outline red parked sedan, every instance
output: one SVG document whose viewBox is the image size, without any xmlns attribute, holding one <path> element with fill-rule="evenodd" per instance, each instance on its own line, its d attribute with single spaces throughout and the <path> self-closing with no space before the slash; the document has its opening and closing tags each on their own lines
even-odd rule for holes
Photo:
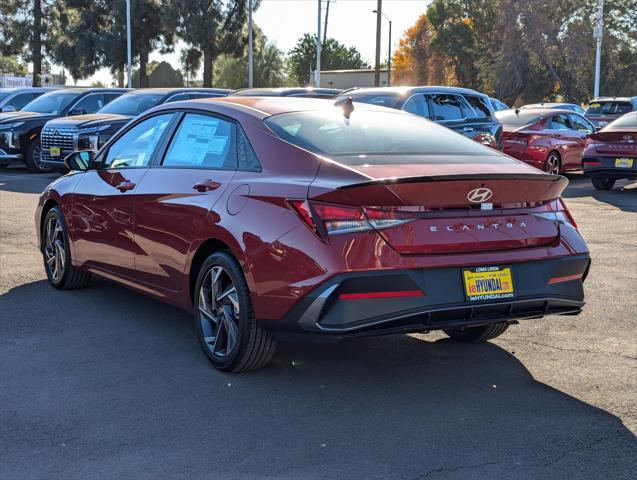
<svg viewBox="0 0 637 480">
<path fill-rule="evenodd" d="M 590 177 L 595 188 L 601 190 L 608 190 L 612 188 L 617 180 L 622 179 L 637 180 L 637 111 L 624 115 L 606 126 L 596 133 L 590 135 L 585 150 L 583 160 L 583 170 Z"/>
<path fill-rule="evenodd" d="M 583 116 L 571 111 L 539 108 L 525 108 L 496 112 L 496 116 L 503 124 L 504 130 L 502 140 L 503 152 L 527 163 L 546 172 L 556 174 L 569 171 L 580 170 L 583 150 L 586 144 L 587 136 L 595 131 L 595 127 Z"/>
<path fill-rule="evenodd" d="M 47 278 L 56 289 L 84 287 L 94 274 L 194 312 L 197 335 L 207 358 L 219 369 L 234 371 L 253 370 L 269 362 L 281 331 L 335 337 L 442 330 L 459 341 L 481 341 L 496 337 L 518 320 L 552 314 L 578 315 L 584 303 L 583 283 L 590 263 L 588 250 L 560 196 L 568 181 L 563 177 L 546 174 L 422 118 L 392 109 L 343 101 L 229 96 L 222 100 L 201 100 L 162 105 L 140 116 L 115 135 L 96 155 L 80 151 L 66 158 L 73 172 L 53 182 L 40 197 L 36 218 Z"/>
</svg>

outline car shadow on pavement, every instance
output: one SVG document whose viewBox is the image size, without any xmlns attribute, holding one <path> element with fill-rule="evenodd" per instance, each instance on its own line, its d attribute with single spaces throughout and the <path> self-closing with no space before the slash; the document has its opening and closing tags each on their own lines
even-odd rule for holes
<svg viewBox="0 0 637 480">
<path fill-rule="evenodd" d="M 591 197 L 599 201 L 617 207 L 623 211 L 632 212 L 637 212 L 637 185 L 634 181 L 622 180 L 618 181 L 613 189 L 608 191 L 596 190 L 593 186 L 590 179 L 582 174 L 568 174 L 569 185 L 563 193 L 563 197 L 568 200 L 584 197 Z"/>
<path fill-rule="evenodd" d="M 0 191 L 23 193 L 27 193 L 40 194 L 48 184 L 60 176 L 60 174 L 55 172 L 47 173 L 32 173 L 25 167 L 16 166 L 18 167 L 11 166 L 10 168 L 0 169 Z"/>
<path fill-rule="evenodd" d="M 44 280 L 16 287 L 0 296 L 0 386 L 0 463 L 7 478 L 240 478 L 315 479 L 564 478 L 630 478 L 635 470 L 636 439 L 617 417 L 535 380 L 516 356 L 492 343 L 465 345 L 433 337 L 395 336 L 351 340 L 340 344 L 280 344 L 273 363 L 261 371 L 235 375 L 215 371 L 199 351 L 190 314 L 100 280 L 81 291 L 55 291 Z M 517 335 L 514 326 L 505 335 Z"/>
</svg>

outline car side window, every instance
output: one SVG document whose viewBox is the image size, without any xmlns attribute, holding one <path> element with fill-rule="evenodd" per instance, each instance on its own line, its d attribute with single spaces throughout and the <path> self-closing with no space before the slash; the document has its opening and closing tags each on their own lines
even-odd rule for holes
<svg viewBox="0 0 637 480">
<path fill-rule="evenodd" d="M 201 92 L 192 92 L 189 94 L 189 98 L 192 99 L 213 98 L 218 97 L 221 95 L 211 93 Z"/>
<path fill-rule="evenodd" d="M 586 133 L 592 133 L 593 129 L 591 125 L 585 120 L 577 115 L 570 115 L 570 120 L 574 130 Z"/>
<path fill-rule="evenodd" d="M 238 162 L 238 170 L 244 171 L 259 172 L 262 170 L 260 162 L 245 133 L 242 128 L 238 127 L 237 129 L 238 133 L 237 144 L 238 152 L 237 150 Z"/>
<path fill-rule="evenodd" d="M 570 130 L 571 128 L 570 123 L 566 115 L 562 114 L 551 116 L 550 127 L 548 127 L 552 130 Z"/>
<path fill-rule="evenodd" d="M 107 104 L 119 97 L 122 94 L 106 94 L 105 96 L 104 94 L 105 100 L 105 104 Z"/>
<path fill-rule="evenodd" d="M 430 97 L 433 104 L 433 111 L 434 115 L 433 118 L 435 121 L 460 120 L 464 118 L 460 97 L 455 95 L 443 94 L 435 94 Z"/>
<path fill-rule="evenodd" d="M 23 93 L 17 95 L 10 100 L 7 104 L 12 106 L 17 110 L 21 110 L 25 105 L 31 101 L 34 97 L 32 93 Z"/>
<path fill-rule="evenodd" d="M 420 94 L 416 94 L 409 98 L 405 104 L 403 105 L 402 110 L 422 117 L 429 118 L 430 116 L 429 107 L 424 95 Z"/>
<path fill-rule="evenodd" d="M 72 109 L 83 109 L 87 113 L 93 113 L 100 109 L 105 105 L 104 96 L 103 94 L 89 94 L 83 98 L 72 107 Z"/>
<path fill-rule="evenodd" d="M 103 164 L 103 168 L 119 168 L 142 167 L 148 166 L 154 152 L 163 133 L 173 117 L 172 113 L 169 114 L 157 115 L 147 119 L 135 125 L 120 137 L 110 146 Z"/>
<path fill-rule="evenodd" d="M 232 122 L 212 116 L 187 113 L 183 119 L 171 141 L 170 145 L 161 166 L 168 167 L 205 168 L 231 170 L 237 168 L 237 156 L 236 125 Z"/>
</svg>

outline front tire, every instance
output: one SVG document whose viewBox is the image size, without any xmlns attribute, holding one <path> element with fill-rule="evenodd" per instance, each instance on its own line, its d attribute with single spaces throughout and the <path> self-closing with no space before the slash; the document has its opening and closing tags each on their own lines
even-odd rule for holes
<svg viewBox="0 0 637 480">
<path fill-rule="evenodd" d="M 615 179 L 607 177 L 592 177 L 592 183 L 595 189 L 600 190 L 611 190 L 615 183 Z"/>
<path fill-rule="evenodd" d="M 43 224 L 42 233 L 42 249 L 45 271 L 48 279 L 52 286 L 58 289 L 75 289 L 84 287 L 90 282 L 91 274 L 78 270 L 72 266 L 67 226 L 63 215 L 61 211 L 58 207 L 54 207 L 48 211 Z"/>
<path fill-rule="evenodd" d="M 508 329 L 509 325 L 506 321 L 499 323 L 474 327 L 461 328 L 445 329 L 444 333 L 448 335 L 451 339 L 458 341 L 476 343 L 483 342 L 495 338 L 502 334 Z"/>
<path fill-rule="evenodd" d="M 46 173 L 51 171 L 51 169 L 45 167 L 42 163 L 42 152 L 40 142 L 37 137 L 36 139 L 29 143 L 26 152 L 24 159 L 25 164 L 30 171 L 36 173 Z"/>
<path fill-rule="evenodd" d="M 203 351 L 210 362 L 219 370 L 233 372 L 240 372 L 259 369 L 266 365 L 272 358 L 276 345 L 269 334 L 255 318 L 249 290 L 240 266 L 232 256 L 225 252 L 219 252 L 209 256 L 200 269 L 194 293 L 194 312 L 196 333 Z"/>
</svg>

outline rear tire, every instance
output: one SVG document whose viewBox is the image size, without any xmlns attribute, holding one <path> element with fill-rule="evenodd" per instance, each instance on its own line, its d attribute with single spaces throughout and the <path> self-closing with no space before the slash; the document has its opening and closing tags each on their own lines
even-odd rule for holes
<svg viewBox="0 0 637 480">
<path fill-rule="evenodd" d="M 48 211 L 43 223 L 42 234 L 42 251 L 45 270 L 48 280 L 54 288 L 65 290 L 83 288 L 90 282 L 91 274 L 77 269 L 72 265 L 67 226 L 63 215 L 61 211 L 58 207 L 53 207 Z"/>
<path fill-rule="evenodd" d="M 39 139 L 35 139 L 29 143 L 26 152 L 24 159 L 25 164 L 30 171 L 36 173 L 47 173 L 53 171 L 47 168 L 42 165 L 41 145 Z"/>
<path fill-rule="evenodd" d="M 548 155 L 544 165 L 544 171 L 550 174 L 560 175 L 561 170 L 561 161 L 560 157 L 558 153 L 552 150 Z"/>
<path fill-rule="evenodd" d="M 446 329 L 445 328 L 444 333 L 454 340 L 458 341 L 475 343 L 482 342 L 495 338 L 502 334 L 508 329 L 509 325 L 506 321 L 499 323 L 474 327 Z"/>
<path fill-rule="evenodd" d="M 237 261 L 227 252 L 218 252 L 209 256 L 200 269 L 195 288 L 193 301 L 196 333 L 203 351 L 209 361 L 219 370 L 233 372 L 243 372 L 262 368 L 270 361 L 277 345 L 269 334 L 255 318 L 250 292 L 241 268 Z"/>
<path fill-rule="evenodd" d="M 592 183 L 595 189 L 600 190 L 611 190 L 615 183 L 615 179 L 607 177 L 592 177 Z"/>
</svg>

